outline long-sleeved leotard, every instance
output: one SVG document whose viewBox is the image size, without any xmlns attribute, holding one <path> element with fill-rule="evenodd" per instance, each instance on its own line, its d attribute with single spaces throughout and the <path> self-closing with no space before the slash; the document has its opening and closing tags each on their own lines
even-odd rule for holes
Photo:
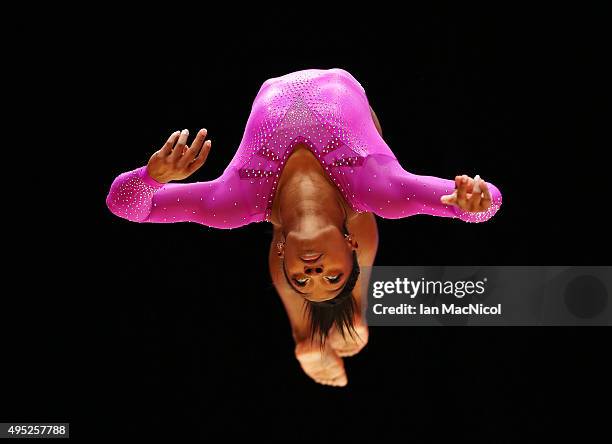
<svg viewBox="0 0 612 444">
<path fill-rule="evenodd" d="M 107 205 L 114 214 L 132 221 L 166 223 L 190 221 L 217 228 L 232 228 L 269 220 L 278 180 L 288 157 L 299 142 L 306 145 L 315 155 L 330 178 L 353 209 L 359 212 L 372 212 L 384 218 L 394 219 L 423 214 L 454 218 L 469 222 L 485 222 L 498 211 L 502 202 L 502 195 L 497 187 L 487 181 L 492 199 L 490 209 L 480 212 L 467 212 L 453 205 L 442 204 L 439 197 L 453 193 L 455 180 L 413 174 L 404 170 L 375 127 L 365 91 L 359 82 L 347 71 L 335 68 L 327 70 L 312 69 L 295 72 L 265 81 L 256 97 L 238 150 L 220 177 L 209 182 L 160 184 L 150 177 L 145 166 L 119 175 L 112 184 L 107 199 Z"/>
</svg>

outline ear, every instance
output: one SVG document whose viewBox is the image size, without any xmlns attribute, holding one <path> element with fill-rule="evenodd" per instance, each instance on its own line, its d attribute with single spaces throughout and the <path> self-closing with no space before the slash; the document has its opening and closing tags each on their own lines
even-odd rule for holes
<svg viewBox="0 0 612 444">
<path fill-rule="evenodd" d="M 351 249 L 354 250 L 358 249 L 358 243 L 352 234 L 349 234 L 345 239 L 348 243 Z"/>
<path fill-rule="evenodd" d="M 279 258 L 284 258 L 284 254 L 285 250 L 284 242 L 277 242 L 276 246 L 277 252 L 277 254 Z"/>
</svg>

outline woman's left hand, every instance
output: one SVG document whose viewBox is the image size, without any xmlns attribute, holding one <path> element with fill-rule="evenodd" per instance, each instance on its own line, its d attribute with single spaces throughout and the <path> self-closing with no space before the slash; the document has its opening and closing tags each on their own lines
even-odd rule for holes
<svg viewBox="0 0 612 444">
<path fill-rule="evenodd" d="M 454 205 L 465 211 L 472 212 L 479 212 L 488 210 L 491 205 L 491 196 L 487 184 L 477 174 L 474 179 L 466 175 L 455 176 L 455 190 L 452 194 L 442 196 L 440 201 L 445 204 Z"/>
</svg>

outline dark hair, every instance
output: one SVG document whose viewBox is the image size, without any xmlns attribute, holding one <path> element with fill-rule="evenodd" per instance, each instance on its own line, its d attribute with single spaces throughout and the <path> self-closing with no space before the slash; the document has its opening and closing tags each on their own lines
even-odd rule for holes
<svg viewBox="0 0 612 444">
<path fill-rule="evenodd" d="M 314 302 L 304 299 L 304 307 L 310 322 L 310 340 L 319 339 L 322 347 L 331 329 L 335 324 L 344 339 L 346 331 L 353 338 L 356 333 L 353 326 L 353 317 L 357 307 L 352 294 L 360 273 L 360 268 L 355 250 L 352 251 L 353 263 L 352 269 L 340 293 L 334 298 L 330 300 L 318 302 Z M 284 266 L 284 262 L 281 262 L 281 267 L 289 286 L 293 289 Z"/>
<path fill-rule="evenodd" d="M 347 332 L 352 339 L 356 333 L 353 324 L 353 319 L 357 306 L 352 294 L 360 273 L 360 269 L 355 250 L 353 250 L 353 266 L 351 272 L 339 294 L 334 298 L 330 300 L 320 302 L 304 301 L 304 308 L 308 315 L 310 326 L 310 338 L 311 342 L 318 338 L 322 347 L 323 346 L 332 327 L 335 325 L 344 339 Z"/>
</svg>

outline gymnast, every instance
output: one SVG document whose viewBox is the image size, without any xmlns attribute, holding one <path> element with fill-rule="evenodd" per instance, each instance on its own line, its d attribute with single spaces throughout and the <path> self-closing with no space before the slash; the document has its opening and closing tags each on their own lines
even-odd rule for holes
<svg viewBox="0 0 612 444">
<path fill-rule="evenodd" d="M 305 373 L 318 383 L 344 387 L 348 382 L 342 358 L 357 354 L 368 342 L 368 329 L 363 316 L 362 284 L 369 282 L 368 267 L 374 263 L 378 242 L 375 214 L 382 218 L 397 219 L 422 214 L 453 218 L 468 222 L 487 222 L 499 209 L 503 200 L 499 189 L 478 176 L 458 175 L 452 180 L 414 174 L 404 170 L 382 136 L 381 126 L 361 84 L 346 70 L 335 68 L 302 70 L 264 81 L 255 98 L 241 142 L 230 163 L 219 177 L 211 181 L 192 183 L 169 183 L 187 178 L 204 165 L 211 149 L 206 129 L 201 129 L 190 144 L 188 130 L 174 131 L 160 149 L 151 155 L 147 165 L 119 175 L 111 185 L 106 203 L 111 212 L 130 221 L 160 223 L 191 222 L 222 229 L 230 229 L 258 222 L 270 222 L 274 229 L 269 255 L 269 265 L 272 280 L 286 310 L 295 343 L 295 355 Z"/>
</svg>

